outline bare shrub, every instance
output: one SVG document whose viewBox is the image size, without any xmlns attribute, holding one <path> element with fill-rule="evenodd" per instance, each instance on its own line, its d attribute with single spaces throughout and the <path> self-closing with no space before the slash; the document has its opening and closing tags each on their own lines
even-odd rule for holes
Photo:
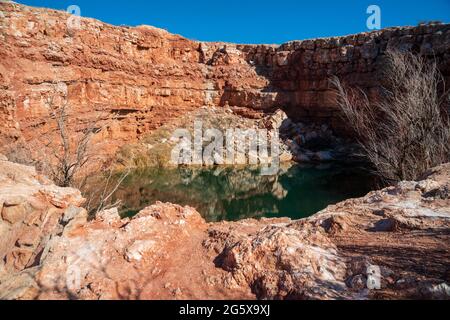
<svg viewBox="0 0 450 320">
<path fill-rule="evenodd" d="M 67 126 L 68 122 L 67 103 L 65 103 L 60 107 L 52 110 L 52 118 L 56 123 L 58 137 L 56 141 L 52 139 L 49 141 L 45 142 L 45 149 L 52 153 L 53 158 L 47 157 L 41 161 L 44 167 L 44 171 L 48 174 L 56 184 L 62 187 L 70 187 L 75 186 L 75 177 L 77 173 L 83 169 L 94 156 L 90 148 L 92 136 L 96 133 L 100 132 L 102 128 L 98 128 L 98 121 L 91 121 L 88 125 L 77 138 L 71 135 Z"/>
<path fill-rule="evenodd" d="M 377 174 L 388 182 L 404 180 L 417 180 L 426 170 L 443 163 L 450 161 L 450 133 L 448 107 L 449 96 L 445 89 L 444 79 L 435 62 L 431 63 L 426 62 L 423 58 L 410 52 L 404 53 L 392 50 L 386 53 L 386 67 L 383 73 L 383 82 L 377 97 L 370 99 L 362 89 L 356 88 L 348 88 L 335 76 L 331 81 L 336 90 L 338 104 L 355 132 L 364 154 L 373 165 Z"/>
</svg>

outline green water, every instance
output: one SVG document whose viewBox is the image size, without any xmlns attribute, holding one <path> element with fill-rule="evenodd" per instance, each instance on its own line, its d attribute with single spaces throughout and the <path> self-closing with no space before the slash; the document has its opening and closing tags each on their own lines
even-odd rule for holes
<svg viewBox="0 0 450 320">
<path fill-rule="evenodd" d="M 116 199 L 121 199 L 123 204 L 122 215 L 127 216 L 132 216 L 144 208 L 158 201 L 192 206 L 198 210 L 207 221 L 219 221 L 223 220 L 232 221 L 248 218 L 275 217 L 288 217 L 296 219 L 307 217 L 331 205 L 346 199 L 363 196 L 371 190 L 371 177 L 364 171 L 358 168 L 334 165 L 310 166 L 293 165 L 282 169 L 277 176 L 261 176 L 259 167 L 231 168 L 193 169 L 180 168 L 176 169 L 151 169 L 144 171 L 135 172 L 129 175 L 115 195 Z"/>
</svg>

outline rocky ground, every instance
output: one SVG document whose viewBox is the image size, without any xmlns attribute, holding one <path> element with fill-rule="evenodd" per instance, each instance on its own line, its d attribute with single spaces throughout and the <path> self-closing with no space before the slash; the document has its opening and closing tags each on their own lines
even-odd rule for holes
<svg viewBox="0 0 450 320">
<path fill-rule="evenodd" d="M 238 222 L 206 223 L 194 209 L 170 204 L 157 203 L 143 210 L 134 218 L 120 219 L 116 210 L 103 211 L 95 220 L 87 221 L 80 194 L 77 190 L 58 188 L 36 173 L 34 169 L 9 162 L 3 156 L 0 160 L 0 298 L 5 299 L 362 299 L 392 299 L 411 298 L 448 299 L 450 295 L 450 165 L 444 165 L 433 170 L 419 182 L 402 182 L 395 186 L 335 205 L 310 218 L 298 221 L 279 219 L 245 220 Z M 379 269 L 381 290 L 368 290 L 366 283 Z"/>
</svg>

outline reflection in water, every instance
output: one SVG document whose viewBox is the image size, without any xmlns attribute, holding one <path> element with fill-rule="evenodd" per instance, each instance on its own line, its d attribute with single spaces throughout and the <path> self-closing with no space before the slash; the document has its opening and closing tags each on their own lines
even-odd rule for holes
<svg viewBox="0 0 450 320">
<path fill-rule="evenodd" d="M 278 176 L 261 176 L 259 168 L 255 167 L 224 167 L 197 169 L 188 168 L 166 169 L 154 168 L 133 173 L 128 177 L 114 196 L 124 204 L 123 215 L 131 216 L 147 206 L 159 201 L 191 206 L 197 209 L 207 221 L 236 220 L 247 218 L 274 217 L 290 217 L 295 219 L 307 217 L 331 205 L 349 198 L 364 196 L 371 188 L 371 177 L 361 169 L 334 165 L 312 166 L 292 165 L 280 170 Z"/>
</svg>

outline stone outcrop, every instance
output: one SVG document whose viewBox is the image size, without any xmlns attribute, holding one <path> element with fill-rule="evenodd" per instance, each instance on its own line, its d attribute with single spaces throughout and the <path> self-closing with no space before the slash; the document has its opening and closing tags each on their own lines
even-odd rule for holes
<svg viewBox="0 0 450 320">
<path fill-rule="evenodd" d="M 450 165 L 444 165 L 431 171 L 418 182 L 402 182 L 395 186 L 371 193 L 360 199 L 354 199 L 332 206 L 312 217 L 297 221 L 286 219 L 243 220 L 238 222 L 206 223 L 194 209 L 170 204 L 157 203 L 145 209 L 133 218 L 120 219 L 115 209 L 100 213 L 95 220 L 87 221 L 85 211 L 79 207 L 83 200 L 76 190 L 55 187 L 31 168 L 0 160 L 1 247 L 0 298 L 5 299 L 320 299 L 389 299 L 412 298 L 449 299 L 450 229 Z M 370 291 L 367 286 L 368 279 L 378 279 L 380 287 Z"/>
<path fill-rule="evenodd" d="M 69 22 L 73 17 L 61 11 L 34 8 L 2 1 L 0 5 L 0 102 L 0 139 L 3 145 L 23 137 L 27 140 L 38 134 L 52 130 L 52 124 L 47 121 L 50 107 L 48 98 L 53 95 L 55 105 L 66 101 L 75 120 L 69 125 L 77 131 L 82 131 L 89 119 L 106 119 L 113 114 L 119 116 L 97 140 L 108 142 L 104 146 L 111 154 L 126 142 L 138 139 L 148 132 L 204 105 L 228 106 L 272 111 L 276 108 L 283 108 L 294 121 L 328 123 L 333 130 L 344 131 L 328 80 L 331 75 L 337 75 L 349 83 L 363 87 L 372 95 L 379 84 L 378 71 L 383 64 L 383 52 L 390 47 L 413 50 L 425 56 L 434 55 L 448 81 L 450 73 L 450 25 L 442 24 L 397 28 L 343 37 L 290 42 L 282 45 L 241 45 L 195 42 L 153 27 L 143 26 L 133 28 L 112 26 L 93 19 L 81 18 L 79 29 L 73 29 Z"/>
</svg>

